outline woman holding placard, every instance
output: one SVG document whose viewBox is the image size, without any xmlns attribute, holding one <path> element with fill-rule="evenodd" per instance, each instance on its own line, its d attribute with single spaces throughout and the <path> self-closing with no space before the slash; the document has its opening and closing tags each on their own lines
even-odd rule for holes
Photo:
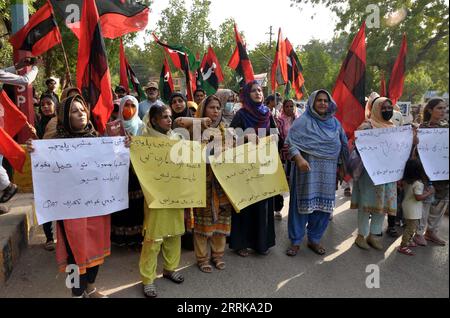
<svg viewBox="0 0 450 318">
<path fill-rule="evenodd" d="M 419 223 L 417 234 L 414 239 L 417 244 L 423 246 L 427 245 L 427 240 L 442 246 L 446 245 L 446 242 L 442 239 L 438 237 L 437 233 L 442 222 L 443 216 L 448 207 L 449 197 L 449 182 L 448 181 L 436 181 L 432 183 L 436 191 L 434 202 L 426 201 L 423 205 L 422 218 Z M 445 112 L 448 107 L 443 99 L 436 98 L 429 101 L 425 107 L 423 113 L 423 122 L 420 126 L 421 129 L 432 128 L 449 128 L 449 124 L 445 119 Z"/>
<path fill-rule="evenodd" d="M 163 277 L 168 279 L 178 284 L 183 283 L 184 278 L 180 273 L 175 271 L 179 264 L 181 256 L 181 236 L 185 233 L 184 216 L 184 209 L 150 209 L 146 200 L 144 206 L 144 222 L 143 226 L 144 238 L 139 265 L 143 283 L 143 290 L 146 297 L 153 298 L 157 297 L 156 288 L 155 284 L 158 256 L 161 250 L 164 261 Z M 169 107 L 154 105 L 143 119 L 145 125 L 143 129 L 142 136 L 152 137 L 175 140 L 181 139 L 181 136 L 172 131 L 172 113 Z"/>
<path fill-rule="evenodd" d="M 207 204 L 205 208 L 195 208 L 194 213 L 193 238 L 198 267 L 202 272 L 211 273 L 213 269 L 210 264 L 210 260 L 217 270 L 225 270 L 225 263 L 223 259 L 226 245 L 226 237 L 229 236 L 231 228 L 231 215 L 233 208 L 228 198 L 217 179 L 214 175 L 210 165 L 208 163 L 206 174 L 206 200 Z M 213 151 L 220 147 L 223 147 L 225 140 L 225 129 L 222 120 L 222 108 L 221 101 L 215 95 L 211 95 L 202 102 L 196 114 L 196 118 L 210 118 L 212 123 L 210 129 L 202 132 L 205 139 L 201 141 L 204 145 L 210 143 L 216 145 Z M 215 154 L 210 151 L 209 146 L 206 146 L 207 156 Z M 209 255 L 209 250 L 211 250 L 211 258 Z"/>
<path fill-rule="evenodd" d="M 377 236 L 381 234 L 386 213 L 395 216 L 397 212 L 397 187 L 395 182 L 375 186 L 365 168 L 359 179 L 354 182 L 351 204 L 351 209 L 358 209 L 358 235 L 356 239 L 355 244 L 362 249 L 369 250 L 370 246 L 381 251 L 383 247 Z M 370 116 L 357 130 L 363 130 L 381 128 L 394 128 L 395 126 L 391 120 L 394 110 L 392 103 L 387 97 L 379 97 L 374 100 Z"/>
<path fill-rule="evenodd" d="M 328 225 L 335 206 L 336 178 L 336 172 L 340 158 L 348 158 L 347 138 L 341 125 L 334 115 L 338 106 L 326 90 L 317 90 L 310 95 L 305 113 L 295 121 L 289 132 L 285 143 L 289 146 L 288 158 L 294 162 L 290 175 L 290 201 L 288 223 L 288 229 L 291 246 L 285 253 L 289 256 L 295 256 L 299 251 L 301 243 L 306 233 L 308 238 L 308 247 L 316 253 L 322 255 L 326 253 L 325 248 L 319 243 Z"/>
<path fill-rule="evenodd" d="M 76 298 L 102 298 L 106 297 L 98 292 L 94 285 L 100 265 L 104 263 L 104 259 L 110 255 L 110 215 L 101 216 L 57 221 L 57 233 L 56 256 L 60 271 L 64 272 L 72 266 L 74 266 L 78 269 L 80 276 L 79 286 L 72 287 L 72 296 Z M 63 100 L 60 105 L 58 112 L 58 121 L 56 138 L 93 138 L 98 137 L 98 134 L 90 121 L 90 113 L 87 105 L 82 96 L 78 95 L 73 95 Z M 30 139 L 26 144 L 29 152 L 34 152 L 34 150 Z M 131 144 L 128 137 L 125 142 L 127 147 Z"/>
</svg>

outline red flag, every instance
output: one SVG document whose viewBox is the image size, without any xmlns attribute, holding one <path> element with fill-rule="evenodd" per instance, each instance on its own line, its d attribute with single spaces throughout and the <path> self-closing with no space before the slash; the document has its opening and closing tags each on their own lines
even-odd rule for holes
<svg viewBox="0 0 450 318">
<path fill-rule="evenodd" d="M 384 72 L 381 72 L 380 87 L 380 96 L 385 97 L 387 96 L 386 87 L 386 83 L 385 79 Z"/>
<path fill-rule="evenodd" d="M 303 68 L 297 55 L 289 40 L 286 37 L 285 41 L 286 49 L 288 77 L 288 82 L 290 82 L 295 91 L 297 100 L 301 100 L 303 96 L 303 90 L 304 78 L 302 72 L 303 72 Z"/>
<path fill-rule="evenodd" d="M 43 7 L 33 14 L 25 26 L 13 35 L 9 40 L 14 49 L 17 50 L 29 51 L 34 56 L 39 56 L 57 44 L 61 43 L 61 37 L 60 32 L 55 20 L 52 8 L 49 2 L 46 2 Z"/>
<path fill-rule="evenodd" d="M 7 134 L 13 137 L 18 133 L 27 122 L 27 118 L 17 107 L 10 99 L 4 90 L 0 90 L 0 127 L 4 128 Z"/>
<path fill-rule="evenodd" d="M 389 92 L 388 90 L 389 97 L 392 101 L 394 105 L 395 105 L 403 93 L 403 89 L 405 77 L 406 59 L 407 49 L 407 45 L 406 34 L 404 34 L 399 54 L 393 68 L 391 76 L 389 80 Z"/>
<path fill-rule="evenodd" d="M 101 29 L 105 38 L 114 39 L 122 36 L 128 33 L 144 30 L 148 23 L 148 19 L 150 10 L 147 6 L 137 1 L 113 0 L 96 0 L 96 5 L 98 9 Z M 68 28 L 74 33 L 77 38 L 80 38 L 80 10 L 84 0 L 51 0 L 54 7 L 63 18 Z"/>
<path fill-rule="evenodd" d="M 240 82 L 241 86 L 254 80 L 254 73 L 252 65 L 247 53 L 246 48 L 242 39 L 237 29 L 237 25 L 235 23 L 234 27 L 235 35 L 237 46 L 228 64 L 229 67 L 235 70 L 242 78 Z"/>
<path fill-rule="evenodd" d="M 81 19 L 81 33 L 78 51 L 77 76 L 77 85 L 90 106 L 93 119 L 100 134 L 103 134 L 106 128 L 106 124 L 113 110 L 113 99 L 111 89 L 111 83 L 104 41 L 101 32 L 98 13 L 94 0 L 85 0 L 83 7 Z"/>
<path fill-rule="evenodd" d="M 338 106 L 336 114 L 336 118 L 340 121 L 349 139 L 353 137 L 354 132 L 365 119 L 365 83 L 366 53 L 365 30 L 365 21 L 361 27 L 358 33 L 354 39 L 347 55 L 341 67 L 332 95 Z"/>
<path fill-rule="evenodd" d="M 274 92 L 277 88 L 279 84 L 283 84 L 287 83 L 288 79 L 288 73 L 287 58 L 286 60 L 287 54 L 287 50 L 285 41 L 282 36 L 281 27 L 279 30 L 276 51 L 273 63 L 272 65 L 271 76 L 272 91 Z"/>
<path fill-rule="evenodd" d="M 0 154 L 4 156 L 9 162 L 14 169 L 22 173 L 23 166 L 25 162 L 26 158 L 26 154 L 22 147 L 15 142 L 11 137 L 4 129 L 0 127 Z"/>
</svg>

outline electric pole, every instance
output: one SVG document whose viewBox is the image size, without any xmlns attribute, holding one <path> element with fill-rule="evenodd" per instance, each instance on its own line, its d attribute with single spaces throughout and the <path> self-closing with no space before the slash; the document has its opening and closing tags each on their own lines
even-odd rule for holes
<svg viewBox="0 0 450 318">
<path fill-rule="evenodd" d="M 265 33 L 269 35 L 269 49 L 271 52 L 272 48 L 272 36 L 275 34 L 271 31 L 273 31 L 273 27 L 271 25 L 268 33 Z M 271 63 L 269 62 L 268 68 L 267 77 L 270 78 L 271 70 Z M 267 91 L 269 92 L 269 86 Z M 268 80 L 267 82 L 269 82 Z"/>
</svg>

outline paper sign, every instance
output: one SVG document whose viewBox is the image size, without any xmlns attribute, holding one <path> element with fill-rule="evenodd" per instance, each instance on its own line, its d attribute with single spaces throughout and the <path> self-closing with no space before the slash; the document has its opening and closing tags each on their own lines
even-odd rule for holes
<svg viewBox="0 0 450 318">
<path fill-rule="evenodd" d="M 449 128 L 439 128 L 433 129 L 429 129 L 419 129 L 418 134 L 419 141 L 418 150 L 421 161 L 427 175 L 431 181 L 449 180 Z"/>
<path fill-rule="evenodd" d="M 65 139 L 38 140 L 33 142 L 34 151 L 31 155 L 32 174 L 37 218 L 39 225 L 50 221 L 72 219 L 105 215 L 128 208 L 129 149 L 124 147 L 124 137 L 107 137 L 105 138 Z"/>
<path fill-rule="evenodd" d="M 379 185 L 398 181 L 402 179 L 406 163 L 409 158 L 412 148 L 413 134 L 411 126 L 402 126 L 400 127 L 355 131 L 356 141 L 356 145 L 363 162 L 365 168 L 375 185 Z"/>
<path fill-rule="evenodd" d="M 206 167 L 205 163 L 192 163 L 189 159 L 194 157 L 193 152 L 201 152 L 201 146 L 199 142 L 185 141 L 177 141 L 166 139 L 147 137 L 133 137 L 131 148 L 131 159 L 136 173 L 140 182 L 146 201 L 149 205 L 149 208 L 175 208 L 206 207 Z M 177 162 L 172 160 L 171 154 L 176 149 L 182 149 L 186 150 L 187 160 L 183 162 Z"/>
<path fill-rule="evenodd" d="M 285 192 L 289 192 L 289 189 L 276 144 L 269 136 L 260 140 L 257 146 L 253 143 L 248 143 L 226 151 L 219 157 L 210 156 L 211 167 L 215 175 L 231 202 L 237 212 L 255 203 Z M 228 157 L 233 160 L 227 160 Z"/>
</svg>

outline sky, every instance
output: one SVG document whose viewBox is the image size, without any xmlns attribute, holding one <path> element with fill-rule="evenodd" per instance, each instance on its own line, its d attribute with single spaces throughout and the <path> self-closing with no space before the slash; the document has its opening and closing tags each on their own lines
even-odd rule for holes
<svg viewBox="0 0 450 318">
<path fill-rule="evenodd" d="M 210 18 L 212 27 L 216 30 L 223 21 L 229 17 L 233 17 L 237 23 L 239 31 L 244 32 L 246 39 L 248 49 L 252 49 L 260 42 L 269 42 L 269 27 L 273 27 L 273 41 L 276 41 L 279 27 L 281 27 L 284 37 L 288 37 L 291 42 L 294 46 L 303 45 L 307 43 L 312 39 L 316 39 L 327 41 L 332 39 L 337 18 L 330 10 L 323 6 L 318 6 L 314 8 L 310 5 L 303 5 L 302 10 L 297 7 L 290 7 L 291 0 L 211 0 Z M 167 7 L 169 0 L 154 0 L 151 10 L 147 29 L 154 30 L 162 12 Z M 189 10 L 191 4 L 191 0 L 186 0 L 186 5 Z M 314 16 L 312 20 L 310 16 Z"/>
</svg>

